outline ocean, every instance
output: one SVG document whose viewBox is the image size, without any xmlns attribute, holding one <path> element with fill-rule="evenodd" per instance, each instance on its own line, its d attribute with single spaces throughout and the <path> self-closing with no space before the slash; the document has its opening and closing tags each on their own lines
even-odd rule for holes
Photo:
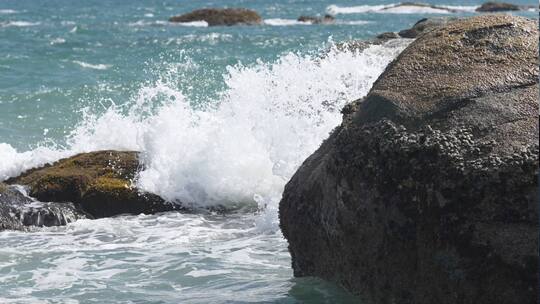
<svg viewBox="0 0 540 304">
<path fill-rule="evenodd" d="M 0 0 L 0 182 L 28 169 L 79 153 L 107 149 L 141 151 L 144 168 L 134 181 L 138 187 L 168 199 L 201 207 L 224 206 L 236 211 L 227 213 L 135 215 L 93 220 L 80 220 L 63 227 L 37 228 L 30 232 L 0 231 L 0 303 L 359 303 L 357 299 L 335 285 L 313 278 L 293 278 L 287 244 L 280 233 L 277 209 L 284 186 L 301 164 L 341 121 L 341 107 L 367 94 L 372 84 L 410 40 L 399 39 L 358 52 L 336 51 L 333 44 L 354 39 L 369 39 L 382 32 L 406 29 L 425 16 L 472 16 L 480 1 L 433 0 L 429 3 L 459 10 L 451 14 L 432 9 L 396 9 L 383 11 L 392 1 L 308 0 L 250 1 L 96 0 Z M 243 7 L 257 10 L 265 20 L 261 26 L 207 27 L 204 23 L 174 24 L 167 22 L 168 17 L 204 7 Z M 334 25 L 308 25 L 295 20 L 302 15 L 322 15 L 329 12 L 337 17 Z M 524 11 L 517 14 L 537 19 L 538 11 Z M 512 1 L 519 4 L 538 5 L 531 1 Z"/>
</svg>

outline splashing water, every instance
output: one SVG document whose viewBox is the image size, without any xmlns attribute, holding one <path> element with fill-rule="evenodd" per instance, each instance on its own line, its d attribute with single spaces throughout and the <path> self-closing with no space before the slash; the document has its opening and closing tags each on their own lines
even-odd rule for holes
<svg viewBox="0 0 540 304">
<path fill-rule="evenodd" d="M 145 301 L 151 299 L 168 303 L 231 303 L 238 300 L 280 303 L 326 302 L 355 303 L 357 299 L 330 284 L 314 279 L 291 279 L 290 257 L 278 226 L 277 209 L 284 185 L 306 157 L 313 152 L 341 120 L 340 110 L 343 105 L 366 94 L 375 80 L 389 62 L 409 43 L 405 40 L 397 40 L 385 45 L 371 47 L 360 53 L 331 51 L 321 55 L 286 54 L 273 63 L 258 62 L 251 66 L 238 65 L 229 67 L 225 80 L 226 89 L 215 99 L 202 104 L 189 100 L 178 88 L 178 83 L 192 72 L 195 64 L 187 58 L 180 63 L 168 63 L 157 81 L 142 86 L 127 106 L 109 106 L 102 112 L 83 109 L 83 121 L 69 134 L 65 147 L 52 144 L 21 153 L 5 143 L 0 145 L 0 178 L 4 179 L 36 166 L 78 153 L 106 149 L 141 151 L 145 169 L 139 173 L 136 182 L 141 188 L 158 194 L 169 200 L 201 206 L 223 205 L 231 208 L 244 205 L 257 205 L 264 211 L 257 213 L 235 213 L 225 216 L 170 213 L 154 215 L 125 216 L 95 220 L 82 219 L 63 227 L 40 228 L 29 234 L 3 231 L 0 236 L 0 281 L 4 291 L 0 296 L 0 303 L 38 302 L 45 297 L 64 303 L 95 301 Z"/>
</svg>

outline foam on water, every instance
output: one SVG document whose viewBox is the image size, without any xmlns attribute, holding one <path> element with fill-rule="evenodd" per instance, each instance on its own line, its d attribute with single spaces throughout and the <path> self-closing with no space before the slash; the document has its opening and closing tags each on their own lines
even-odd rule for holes
<svg viewBox="0 0 540 304">
<path fill-rule="evenodd" d="M 4 22 L 0 22 L 0 28 L 5 27 L 27 27 L 36 26 L 41 24 L 40 22 L 36 22 L 20 21 L 8 21 Z"/>
<path fill-rule="evenodd" d="M 18 11 L 11 9 L 0 9 L 0 14 L 14 14 L 18 13 Z"/>
<path fill-rule="evenodd" d="M 265 19 L 264 22 L 266 25 L 277 26 L 281 26 L 300 25 L 311 25 L 311 23 L 307 22 L 302 22 L 295 19 L 289 19 L 275 18 L 271 18 L 269 19 Z"/>
<path fill-rule="evenodd" d="M 216 101 L 208 101 L 207 106 L 194 108 L 175 84 L 185 76 L 182 67 L 189 67 L 189 57 L 183 65 L 169 64 L 169 70 L 162 71 L 160 79 L 152 84 L 142 86 L 128 108 L 112 105 L 103 114 L 85 110 L 83 120 L 70 134 L 65 149 L 45 148 L 19 153 L 6 144 L 0 145 L 0 179 L 13 176 L 28 168 L 76 153 L 106 149 L 141 151 L 145 170 L 139 173 L 136 183 L 142 188 L 170 200 L 203 207 L 217 205 L 234 207 L 249 204 L 257 204 L 268 213 L 259 220 L 263 229 L 277 230 L 277 207 L 284 185 L 307 156 L 313 152 L 341 120 L 340 110 L 346 103 L 365 95 L 373 82 L 386 66 L 409 42 L 402 40 L 395 40 L 381 46 L 373 46 L 360 53 L 330 51 L 326 56 L 287 54 L 272 63 L 259 62 L 253 66 L 232 65 L 225 76 L 226 89 Z"/>
<path fill-rule="evenodd" d="M 478 6 L 463 6 L 441 5 L 437 5 L 437 7 L 427 7 L 412 5 L 405 5 L 398 3 L 393 4 L 377 5 L 346 6 L 342 7 L 337 5 L 331 5 L 327 7 L 327 12 L 332 15 L 345 14 L 375 13 L 400 14 L 449 14 L 453 12 L 474 12 Z"/>
<path fill-rule="evenodd" d="M 104 70 L 108 69 L 113 66 L 112 65 L 104 64 L 92 64 L 81 61 L 78 61 L 76 60 L 72 62 L 75 63 L 79 65 L 84 68 L 87 68 L 97 70 Z"/>
</svg>

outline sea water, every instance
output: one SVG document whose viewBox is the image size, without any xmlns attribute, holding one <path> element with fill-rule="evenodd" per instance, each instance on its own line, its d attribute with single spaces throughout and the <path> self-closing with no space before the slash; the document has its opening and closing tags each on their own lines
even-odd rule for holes
<svg viewBox="0 0 540 304">
<path fill-rule="evenodd" d="M 63 227 L 37 228 L 30 232 L 0 231 L 0 303 L 355 303 L 359 301 L 331 283 L 312 278 L 293 278 L 287 244 L 279 231 L 278 204 L 285 184 L 301 164 L 341 121 L 340 109 L 347 103 L 365 95 L 383 70 L 411 41 L 399 39 L 358 52 L 335 51 L 332 45 L 342 41 L 371 38 L 378 33 L 406 29 L 425 16 L 470 16 L 481 2 L 440 0 L 431 3 L 456 9 L 454 15 L 437 9 L 407 7 L 387 10 L 393 1 L 307 0 L 252 1 L 92 0 L 1 0 L 0 5 L 0 181 L 27 170 L 77 153 L 108 149 L 140 151 L 145 168 L 134 181 L 139 187 L 173 201 L 201 207 L 224 206 L 238 211 L 225 214 L 180 214 L 136 215 L 94 220 L 81 220 Z M 207 27 L 206 23 L 168 24 L 168 17 L 201 7 L 247 7 L 258 11 L 265 20 L 262 26 Z M 335 25 L 310 25 L 295 20 L 301 15 L 318 15 L 335 14 Z M 519 12 L 534 19 L 538 12 Z"/>
</svg>

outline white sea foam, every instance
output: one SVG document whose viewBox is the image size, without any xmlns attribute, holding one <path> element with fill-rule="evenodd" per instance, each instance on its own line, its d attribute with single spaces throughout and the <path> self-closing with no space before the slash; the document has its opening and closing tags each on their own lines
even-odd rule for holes
<svg viewBox="0 0 540 304">
<path fill-rule="evenodd" d="M 293 19 L 269 18 L 271 19 L 265 19 L 264 22 L 265 24 L 273 26 L 282 26 L 301 25 L 308 25 L 312 24 L 308 22 L 303 22 Z"/>
<path fill-rule="evenodd" d="M 395 6 L 397 4 L 388 4 L 386 5 L 365 5 L 345 7 L 341 7 L 337 5 L 331 5 L 326 8 L 327 12 L 332 15 L 343 14 L 353 14 L 371 12 L 376 12 L 384 9 L 387 8 Z"/>
<path fill-rule="evenodd" d="M 397 3 L 392 4 L 376 5 L 345 6 L 343 7 L 336 5 L 331 5 L 327 7 L 327 12 L 332 15 L 343 14 L 375 13 L 400 14 L 449 14 L 453 12 L 474 12 L 478 6 L 463 6 L 441 5 L 433 7 L 413 5 L 404 5 Z"/>
<path fill-rule="evenodd" d="M 14 14 L 18 13 L 18 11 L 11 9 L 0 9 L 0 14 Z"/>
<path fill-rule="evenodd" d="M 360 20 L 348 20 L 350 21 L 344 20 L 339 20 L 335 22 L 337 23 L 336 24 L 354 25 L 363 25 L 371 23 L 370 21 Z"/>
<path fill-rule="evenodd" d="M 75 63 L 79 65 L 84 68 L 86 68 L 98 70 L 104 70 L 108 69 L 113 66 L 112 65 L 106 64 L 92 64 L 81 61 L 78 61 L 76 60 L 72 62 Z"/>
<path fill-rule="evenodd" d="M 195 27 L 208 27 L 208 23 L 205 21 L 193 21 L 191 22 L 176 22 L 171 24 L 173 24 L 182 26 Z"/>
<path fill-rule="evenodd" d="M 284 185 L 307 156 L 313 152 L 341 120 L 340 110 L 348 102 L 364 96 L 383 69 L 409 42 L 402 40 L 394 40 L 382 46 L 372 46 L 361 53 L 331 52 L 323 57 L 306 55 L 288 54 L 273 63 L 260 62 L 251 66 L 231 66 L 225 76 L 226 88 L 217 102 L 208 101 L 210 106 L 204 109 L 193 109 L 188 99 L 175 86 L 183 76 L 177 65 L 162 73 L 161 79 L 152 85 L 145 85 L 133 99 L 134 105 L 128 109 L 112 106 L 103 115 L 86 111 L 82 122 L 69 136 L 66 149 L 41 148 L 26 152 L 18 152 L 6 144 L 0 145 L 0 179 L 15 175 L 26 169 L 76 153 L 105 149 L 142 151 L 142 159 L 146 169 L 139 174 L 137 181 L 138 186 L 172 201 L 179 201 L 201 206 L 257 203 L 268 211 L 258 220 L 261 227 L 277 229 L 277 207 Z"/>
<path fill-rule="evenodd" d="M 36 26 L 41 24 L 40 22 L 36 22 L 20 21 L 5 21 L 7 22 L 2 22 L 0 23 L 0 27 L 27 27 Z"/>
<path fill-rule="evenodd" d="M 62 44 L 66 42 L 67 41 L 63 38 L 54 38 L 56 39 L 52 39 L 50 42 L 51 45 Z"/>
</svg>

